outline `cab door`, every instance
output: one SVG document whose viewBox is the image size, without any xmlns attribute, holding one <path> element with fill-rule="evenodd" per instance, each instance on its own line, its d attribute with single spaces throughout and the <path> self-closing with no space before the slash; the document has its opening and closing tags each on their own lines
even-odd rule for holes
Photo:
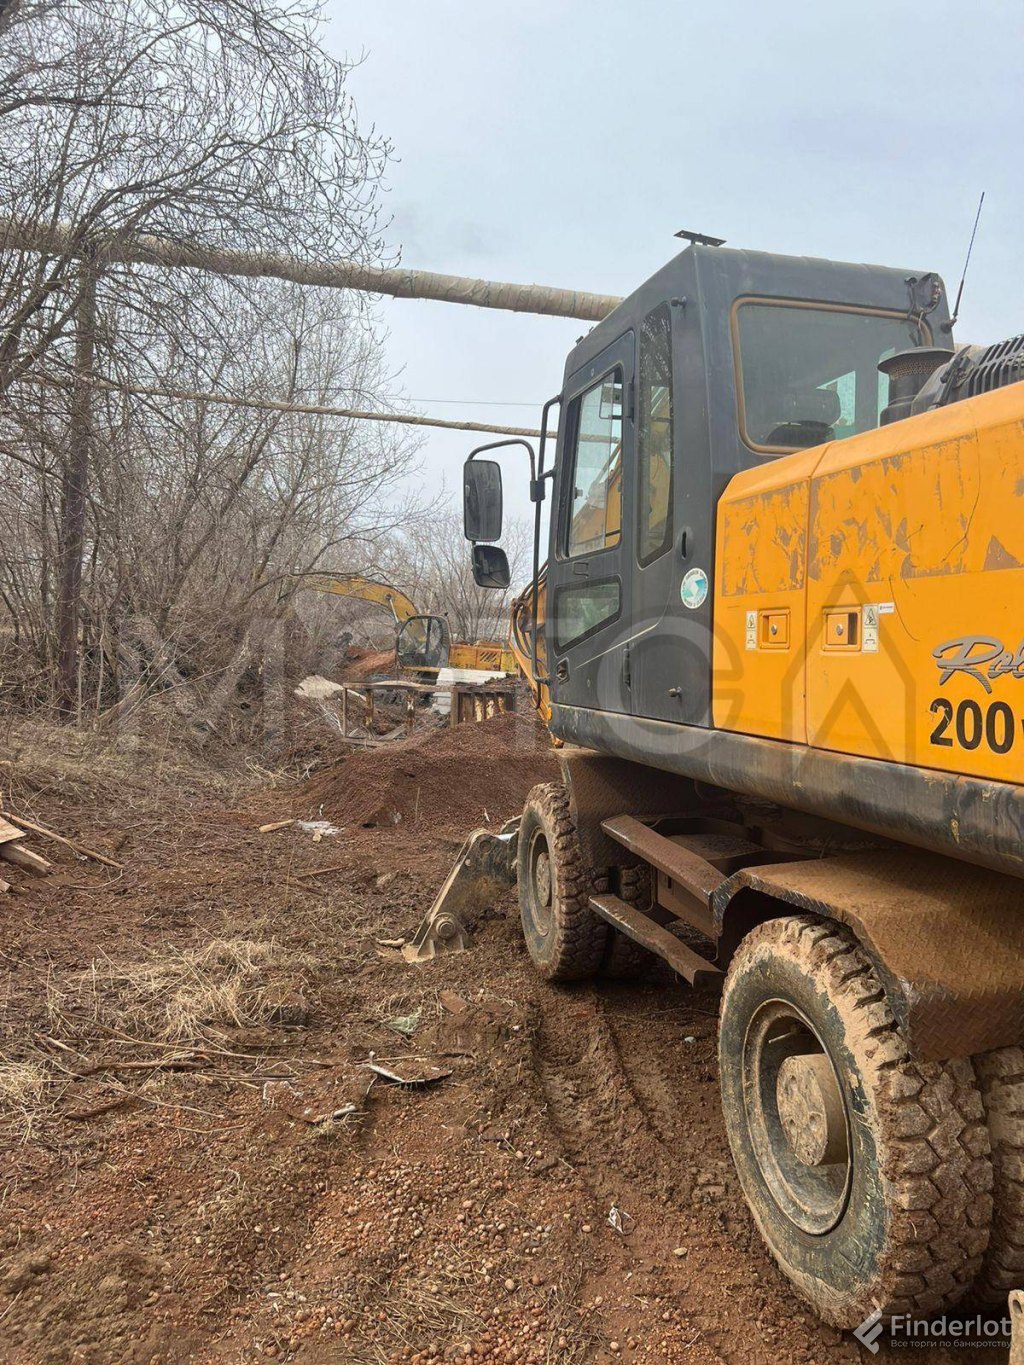
<svg viewBox="0 0 1024 1365">
<path fill-rule="evenodd" d="M 666 300 L 650 311 L 639 326 L 636 395 L 635 517 L 633 533 L 626 538 L 635 544 L 631 575 L 631 707 L 633 715 L 694 725 L 708 724 L 710 651 L 709 544 L 705 490 L 694 459 L 686 457 L 686 419 L 703 418 L 703 413 L 683 413 L 683 393 L 692 394 L 692 387 L 679 382 L 685 360 L 682 311 Z"/>
<path fill-rule="evenodd" d="M 619 712 L 630 711 L 628 638 L 630 613 L 628 528 L 632 525 L 632 491 L 634 335 L 630 330 L 568 380 L 564 393 L 562 439 L 557 469 L 547 581 L 548 595 L 547 639 L 551 669 L 551 697 L 556 704 Z"/>
</svg>

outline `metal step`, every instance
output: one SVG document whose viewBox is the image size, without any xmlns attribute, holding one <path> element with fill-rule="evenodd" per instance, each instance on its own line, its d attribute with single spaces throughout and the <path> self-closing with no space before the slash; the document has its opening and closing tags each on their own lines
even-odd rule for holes
<svg viewBox="0 0 1024 1365">
<path fill-rule="evenodd" d="M 729 875 L 746 863 L 764 861 L 769 856 L 763 847 L 749 839 L 732 834 L 700 830 L 686 833 L 667 833 L 666 837 L 683 849 L 702 858 L 725 875 Z"/>
<path fill-rule="evenodd" d="M 602 828 L 607 835 L 631 852 L 671 878 L 677 884 L 708 906 L 714 892 L 728 877 L 706 859 L 684 847 L 668 836 L 660 834 L 633 817 L 622 815 L 602 821 Z"/>
<path fill-rule="evenodd" d="M 706 987 L 721 983 L 723 976 L 721 970 L 695 952 L 647 915 L 613 895 L 590 896 L 589 904 L 591 909 L 614 928 L 667 962 L 678 973 L 695 987 Z"/>
</svg>

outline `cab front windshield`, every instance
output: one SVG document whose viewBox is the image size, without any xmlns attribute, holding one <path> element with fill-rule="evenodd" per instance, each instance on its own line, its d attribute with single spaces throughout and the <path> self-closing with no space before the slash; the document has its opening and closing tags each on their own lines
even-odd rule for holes
<svg viewBox="0 0 1024 1365">
<path fill-rule="evenodd" d="M 888 380 L 877 369 L 880 359 L 917 344 L 930 345 L 930 337 L 919 338 L 917 330 L 903 315 L 773 302 L 743 302 L 736 311 L 741 407 L 741 433 L 748 446 L 768 452 L 806 448 L 876 428 L 888 398 Z"/>
<path fill-rule="evenodd" d="M 416 616 L 408 619 L 402 626 L 398 634 L 397 647 L 398 664 L 400 668 L 417 669 L 440 669 L 446 666 L 448 661 L 448 631 L 445 623 L 441 618 L 428 616 Z"/>
</svg>

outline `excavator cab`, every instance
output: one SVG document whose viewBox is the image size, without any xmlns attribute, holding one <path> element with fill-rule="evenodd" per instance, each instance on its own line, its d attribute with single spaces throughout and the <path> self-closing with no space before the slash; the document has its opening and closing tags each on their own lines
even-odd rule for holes
<svg viewBox="0 0 1024 1365">
<path fill-rule="evenodd" d="M 399 672 L 408 671 L 423 671 L 436 672 L 448 666 L 450 649 L 450 634 L 447 622 L 442 617 L 427 615 L 415 615 L 404 621 L 397 632 L 396 649 L 396 659 Z"/>
<path fill-rule="evenodd" d="M 551 661 L 534 686 L 550 703 L 553 734 L 566 741 L 607 751 L 610 731 L 635 760 L 656 763 L 666 740 L 631 723 L 665 722 L 706 731 L 714 726 L 716 626 L 713 611 L 723 569 L 716 557 L 717 505 L 735 475 L 877 429 L 890 398 L 889 378 L 878 364 L 913 347 L 939 358 L 952 355 L 945 295 L 935 274 L 695 245 L 679 254 L 580 340 L 567 359 L 561 392 L 545 406 L 543 429 L 558 422 L 553 462 L 547 437 L 531 459 L 530 492 L 540 541 L 540 502 L 550 502 L 544 592 L 535 594 L 530 651 Z M 478 584 L 500 583 L 501 471 L 492 457 L 496 443 L 472 453 L 465 467 L 465 528 Z M 787 573 L 798 547 L 780 544 L 781 573 Z M 535 575 L 543 555 L 537 544 Z"/>
</svg>

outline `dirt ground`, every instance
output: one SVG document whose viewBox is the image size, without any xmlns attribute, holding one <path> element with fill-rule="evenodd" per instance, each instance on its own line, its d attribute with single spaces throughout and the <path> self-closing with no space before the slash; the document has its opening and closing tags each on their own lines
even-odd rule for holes
<svg viewBox="0 0 1024 1365">
<path fill-rule="evenodd" d="M 463 735 L 439 732 L 337 760 L 301 781 L 251 781 L 215 790 L 152 749 L 133 757 L 130 780 L 85 752 L 59 781 L 45 781 L 46 762 L 12 762 L 4 803 L 122 862 L 122 872 L 33 839 L 58 869 L 45 881 L 16 876 L 18 890 L 2 899 L 4 1141 L 0 1235 L 0 1359 L 15 1365 L 295 1360 L 305 1365 L 444 1361 L 577 1362 L 858 1362 L 857 1344 L 815 1321 L 765 1254 L 737 1189 L 722 1128 L 717 1091 L 716 1002 L 668 982 L 548 987 L 529 970 L 511 896 L 476 931 L 471 951 L 409 968 L 395 946 L 417 926 L 470 826 L 514 815 L 531 784 L 556 774 L 551 748 L 531 719 L 502 718 Z M 330 822 L 337 834 L 291 826 L 259 834 L 259 825 L 296 816 Z M 369 1070 L 372 1063 L 423 1084 L 399 1086 Z"/>
</svg>

